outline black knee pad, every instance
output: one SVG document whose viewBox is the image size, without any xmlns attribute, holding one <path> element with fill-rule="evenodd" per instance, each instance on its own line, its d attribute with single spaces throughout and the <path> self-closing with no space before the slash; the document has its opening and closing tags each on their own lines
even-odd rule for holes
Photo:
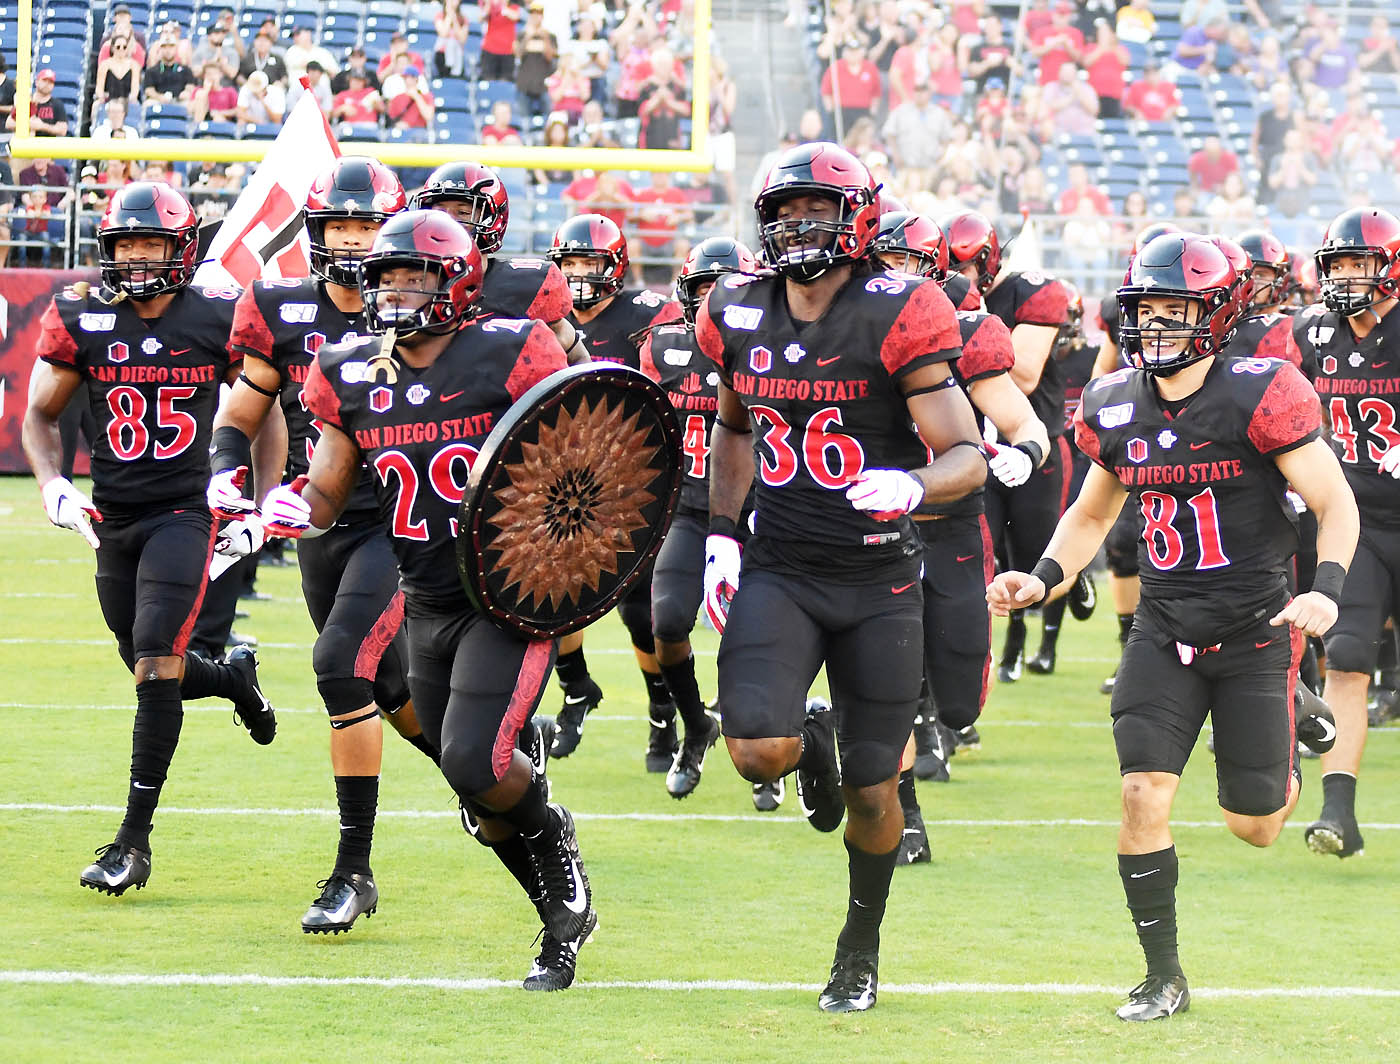
<svg viewBox="0 0 1400 1064">
<path fill-rule="evenodd" d="M 386 677 L 385 670 L 381 668 L 372 685 L 374 703 L 390 715 L 401 709 L 410 699 L 411 695 L 405 678 L 401 671 L 392 671 Z"/>
<path fill-rule="evenodd" d="M 492 766 L 492 747 L 488 744 L 479 748 L 474 743 L 458 740 L 446 739 L 440 753 L 440 765 L 443 776 L 459 796 L 479 795 L 495 786 L 498 782 Z"/>
<path fill-rule="evenodd" d="M 317 687 L 328 714 L 333 717 L 356 711 L 376 701 L 372 683 L 367 680 L 355 677 L 317 677 Z"/>
<path fill-rule="evenodd" d="M 693 614 L 687 617 L 678 595 L 661 595 L 653 598 L 651 623 L 655 638 L 666 643 L 683 643 L 688 639 L 694 626 L 695 618 Z"/>
<path fill-rule="evenodd" d="M 1369 643 L 1348 632 L 1342 632 L 1325 637 L 1326 661 L 1326 669 L 1335 671 L 1368 674 L 1374 671 L 1379 651 L 1379 642 Z"/>
<path fill-rule="evenodd" d="M 618 613 L 628 631 L 633 647 L 653 655 L 655 651 L 650 601 L 633 601 L 625 597 L 618 607 Z"/>
<path fill-rule="evenodd" d="M 841 747 L 841 762 L 842 784 L 859 788 L 874 786 L 898 774 L 903 749 L 876 742 L 860 741 Z"/>
</svg>

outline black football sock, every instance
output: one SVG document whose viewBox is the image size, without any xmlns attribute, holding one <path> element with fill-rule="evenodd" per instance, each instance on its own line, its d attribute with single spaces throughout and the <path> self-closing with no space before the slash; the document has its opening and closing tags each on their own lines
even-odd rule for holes
<svg viewBox="0 0 1400 1064">
<path fill-rule="evenodd" d="M 1379 671 L 1379 686 L 1393 690 L 1400 686 L 1400 647 L 1397 647 L 1397 633 L 1392 630 L 1383 630 L 1381 634 L 1377 666 Z"/>
<path fill-rule="evenodd" d="M 664 679 L 670 698 L 678 710 L 687 732 L 699 734 L 705 727 L 705 709 L 698 687 L 694 656 L 690 655 L 680 663 L 661 666 L 661 675 Z M 658 703 L 653 699 L 653 706 Z"/>
<path fill-rule="evenodd" d="M 804 720 L 800 736 L 800 753 L 793 769 L 818 774 L 825 773 L 829 768 L 825 738 L 821 741 L 816 741 L 812 737 L 815 732 L 814 722 L 809 718 Z"/>
<path fill-rule="evenodd" d="M 849 840 L 845 840 L 849 861 L 849 895 L 847 920 L 838 938 L 838 947 L 868 951 L 877 951 L 879 947 L 879 933 L 899 849 L 898 845 L 887 854 L 869 854 L 854 846 Z"/>
<path fill-rule="evenodd" d="M 1121 648 L 1126 646 L 1133 623 L 1135 613 L 1117 614 L 1119 628 L 1118 639 Z"/>
<path fill-rule="evenodd" d="M 1323 801 L 1323 815 L 1331 814 L 1354 818 L 1354 810 L 1357 778 L 1349 773 L 1343 772 L 1331 772 L 1322 775 Z"/>
<path fill-rule="evenodd" d="M 525 789 L 522 797 L 512 808 L 494 815 L 514 826 L 518 832 L 528 840 L 533 840 L 544 834 L 558 830 L 558 821 L 549 809 L 542 788 L 533 784 Z"/>
<path fill-rule="evenodd" d="M 664 676 L 664 671 L 653 673 L 641 668 L 640 672 L 645 685 L 649 702 L 653 706 L 670 706 L 674 702 Z"/>
<path fill-rule="evenodd" d="M 1148 974 L 1165 978 L 1183 974 L 1178 959 L 1177 930 L 1175 908 L 1175 891 L 1178 879 L 1178 863 L 1175 848 L 1171 847 L 1144 855 L 1118 855 L 1118 866 L 1129 910 L 1146 959 Z"/>
<path fill-rule="evenodd" d="M 912 768 L 901 771 L 899 776 L 898 789 L 901 807 L 904 812 L 919 811 L 919 805 L 917 800 L 914 774 Z"/>
<path fill-rule="evenodd" d="M 142 681 L 136 685 L 137 707 L 133 728 L 129 791 L 125 816 L 116 840 L 128 846 L 149 852 L 152 819 L 181 731 L 183 715 L 179 681 L 172 678 Z"/>
<path fill-rule="evenodd" d="M 245 695 L 247 683 L 242 671 L 227 663 L 214 661 L 194 652 L 184 655 L 184 676 L 180 683 L 180 693 L 183 700 L 192 700 L 209 697 L 221 697 L 232 701 Z"/>
<path fill-rule="evenodd" d="M 586 686 L 591 679 L 583 648 L 581 645 L 578 649 L 567 654 L 558 655 L 555 667 L 558 681 L 568 695 L 579 693 L 579 688 Z"/>
<path fill-rule="evenodd" d="M 537 904 L 542 895 L 536 874 L 534 861 L 523 837 L 517 832 L 502 841 L 487 843 L 500 862 L 518 883 L 531 902 Z"/>
<path fill-rule="evenodd" d="M 1056 651 L 1057 642 L 1068 600 L 1067 595 L 1045 605 L 1042 609 L 1043 627 L 1039 654 L 1045 656 L 1053 656 Z"/>
<path fill-rule="evenodd" d="M 347 874 L 359 873 L 367 875 L 371 873 L 370 859 L 379 785 L 379 776 L 335 776 L 335 783 L 340 825 L 340 837 L 334 870 Z"/>
<path fill-rule="evenodd" d="M 420 731 L 417 735 L 403 737 L 407 741 L 431 760 L 436 765 L 440 765 L 440 754 Z"/>
<path fill-rule="evenodd" d="M 1024 615 L 1024 610 L 1014 610 L 1009 615 L 1005 638 L 1001 663 L 1009 667 L 1013 665 L 1024 649 L 1026 630 Z"/>
</svg>

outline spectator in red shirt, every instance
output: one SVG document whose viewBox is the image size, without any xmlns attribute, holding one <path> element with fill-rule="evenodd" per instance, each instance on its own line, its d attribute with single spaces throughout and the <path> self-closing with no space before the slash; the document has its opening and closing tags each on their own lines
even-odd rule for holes
<svg viewBox="0 0 1400 1064">
<path fill-rule="evenodd" d="M 522 8 L 508 0 L 488 0 L 482 8 L 485 23 L 479 71 L 479 77 L 484 80 L 513 81 L 515 69 L 515 45 L 517 25 Z"/>
<path fill-rule="evenodd" d="M 388 76 L 396 58 L 400 55 L 406 56 L 408 65 L 418 67 L 420 71 L 427 68 L 421 55 L 409 49 L 407 39 L 402 33 L 395 33 L 391 38 L 389 51 L 382 56 L 377 68 L 378 77 L 382 79 Z"/>
<path fill-rule="evenodd" d="M 687 242 L 677 236 L 677 228 L 695 220 L 687 193 L 673 185 L 669 172 L 657 170 L 651 173 L 649 187 L 635 191 L 632 198 L 638 208 L 633 212 L 634 238 L 630 240 L 629 257 L 633 263 L 642 263 L 642 283 L 652 284 L 670 282 L 672 269 L 670 263 L 648 264 L 642 260 L 663 255 L 670 259 L 684 259 L 689 249 Z"/>
<path fill-rule="evenodd" d="M 1076 7 L 1067 0 L 1060 0 L 1053 9 L 1049 26 L 1034 32 L 1030 38 L 1030 52 L 1039 59 L 1039 83 L 1045 85 L 1057 80 L 1060 66 L 1067 62 L 1078 62 L 1084 51 L 1085 42 L 1082 32 L 1070 23 Z"/>
<path fill-rule="evenodd" d="M 875 105 L 880 102 L 883 93 L 879 69 L 866 58 L 864 45 L 857 41 L 850 41 L 844 46 L 840 60 L 827 68 L 821 83 L 821 93 L 824 106 L 833 115 L 839 110 L 843 129 L 851 127 L 860 117 L 870 115 Z"/>
<path fill-rule="evenodd" d="M 612 171 L 600 171 L 596 176 L 583 172 L 561 192 L 562 199 L 571 206 L 575 213 L 599 213 L 611 219 L 621 228 L 626 226 L 630 206 L 636 194 L 629 184 Z"/>
<path fill-rule="evenodd" d="M 499 144 L 516 145 L 522 144 L 519 128 L 514 124 L 511 103 L 504 100 L 497 100 L 493 105 L 491 122 L 482 128 L 481 133 L 482 143 L 486 145 L 495 145 Z"/>
<path fill-rule="evenodd" d="M 332 121 L 358 125 L 377 124 L 380 116 L 385 110 L 385 103 L 377 91 L 368 84 L 367 70 L 351 70 L 348 75 L 349 87 L 334 96 L 330 117 Z"/>
<path fill-rule="evenodd" d="M 1162 78 L 1159 65 L 1150 59 L 1145 65 L 1142 79 L 1135 81 L 1126 88 L 1123 98 L 1123 107 L 1130 116 L 1149 122 L 1162 122 L 1174 115 L 1180 106 L 1180 97 L 1175 85 Z"/>
<path fill-rule="evenodd" d="M 1088 199 L 1098 214 L 1105 216 L 1112 214 L 1111 204 L 1106 194 L 1099 188 L 1090 184 L 1087 169 L 1083 163 L 1070 164 L 1067 172 L 1068 186 L 1060 195 L 1056 203 L 1056 212 L 1064 217 L 1076 214 L 1081 200 Z"/>
<path fill-rule="evenodd" d="M 1099 97 L 1098 116 L 1104 118 L 1116 118 L 1122 115 L 1122 103 L 1126 82 L 1125 73 L 1131 58 L 1127 49 L 1121 44 L 1115 31 L 1106 20 L 1097 21 L 1095 44 L 1085 52 L 1083 64 L 1088 73 L 1089 83 Z"/>
<path fill-rule="evenodd" d="M 1192 187 L 1202 194 L 1211 194 L 1217 191 L 1229 174 L 1239 172 L 1239 161 L 1234 151 L 1224 148 L 1218 135 L 1206 136 L 1202 148 L 1192 154 L 1188 162 L 1188 170 Z"/>
<path fill-rule="evenodd" d="M 415 129 L 426 128 L 432 120 L 435 99 L 423 80 L 421 69 L 411 64 L 404 72 L 404 91 L 388 101 L 386 114 L 390 128 Z"/>
<path fill-rule="evenodd" d="M 191 107 L 192 124 L 196 126 L 207 118 L 218 121 L 235 121 L 237 116 L 238 90 L 229 82 L 222 64 L 216 61 L 211 61 L 205 65 L 202 71 L 202 82 L 195 92 Z"/>
<path fill-rule="evenodd" d="M 914 40 L 896 50 L 892 57 L 889 72 L 889 108 L 892 112 L 897 107 L 913 99 L 915 85 L 930 81 L 930 75 L 933 68 L 933 52 L 937 46 L 935 38 L 936 31 L 932 20 L 926 19 L 919 24 Z"/>
<path fill-rule="evenodd" d="M 1374 73 L 1393 73 L 1400 72 L 1400 44 L 1392 33 L 1386 16 L 1378 13 L 1370 19 L 1368 36 L 1362 41 L 1358 63 L 1362 70 Z"/>
<path fill-rule="evenodd" d="M 1050 26 L 1052 18 L 1052 14 L 1049 8 L 1048 0 L 1030 0 L 1029 6 L 1022 19 L 1022 29 L 1028 39 L 1033 39 L 1036 34 Z"/>
</svg>

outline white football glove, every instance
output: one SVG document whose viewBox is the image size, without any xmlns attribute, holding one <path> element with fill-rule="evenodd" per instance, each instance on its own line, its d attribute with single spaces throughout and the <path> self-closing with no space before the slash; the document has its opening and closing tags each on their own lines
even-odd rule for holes
<svg viewBox="0 0 1400 1064">
<path fill-rule="evenodd" d="M 880 521 L 894 520 L 912 511 L 923 502 L 925 491 L 923 483 L 907 471 L 896 469 L 869 469 L 860 474 L 847 488 L 846 497 L 853 507 Z"/>
<path fill-rule="evenodd" d="M 94 550 L 100 548 L 100 541 L 92 527 L 92 520 L 101 521 L 102 517 L 91 500 L 64 477 L 58 475 L 43 485 L 41 491 L 48 520 L 56 526 L 72 530 L 80 534 Z"/>
<path fill-rule="evenodd" d="M 999 445 L 989 443 L 984 445 L 988 455 L 988 464 L 990 472 L 1004 485 L 1012 488 L 1022 485 L 1028 481 L 1034 469 L 1034 465 L 1029 455 L 1019 448 L 1005 444 Z"/>
<path fill-rule="evenodd" d="M 250 516 L 230 522 L 221 529 L 216 538 L 214 549 L 215 553 L 236 560 L 246 557 L 260 549 L 267 537 L 262 522 L 257 516 Z"/>
<path fill-rule="evenodd" d="M 280 485 L 270 491 L 264 499 L 261 510 L 263 527 L 267 536 L 281 538 L 313 538 L 322 534 L 326 531 L 311 524 L 311 507 L 299 494 L 307 482 L 307 477 L 297 477 L 291 484 Z"/>
<path fill-rule="evenodd" d="M 705 540 L 706 560 L 703 579 L 705 610 L 715 630 L 721 633 L 725 630 L 730 603 L 739 584 L 739 575 L 741 563 L 741 548 L 739 542 L 730 536 L 710 533 Z"/>
<path fill-rule="evenodd" d="M 253 500 L 244 496 L 243 491 L 249 467 L 240 466 L 234 469 L 221 471 L 212 476 L 206 491 L 207 504 L 215 517 L 222 520 L 236 520 L 248 514 L 256 513 L 258 508 Z"/>
<path fill-rule="evenodd" d="M 1392 447 L 1383 455 L 1378 464 L 1378 473 L 1388 474 L 1394 478 L 1400 479 L 1400 444 Z"/>
</svg>

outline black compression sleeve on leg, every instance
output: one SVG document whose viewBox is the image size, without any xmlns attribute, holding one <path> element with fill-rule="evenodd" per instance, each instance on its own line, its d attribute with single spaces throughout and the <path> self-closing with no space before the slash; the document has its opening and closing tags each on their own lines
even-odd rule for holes
<svg viewBox="0 0 1400 1064">
<path fill-rule="evenodd" d="M 1178 957 L 1175 893 L 1178 879 L 1178 864 L 1176 851 L 1173 846 L 1150 854 L 1118 856 L 1119 871 L 1131 916 L 1146 959 L 1148 974 L 1167 977 L 1183 974 Z"/>
</svg>

